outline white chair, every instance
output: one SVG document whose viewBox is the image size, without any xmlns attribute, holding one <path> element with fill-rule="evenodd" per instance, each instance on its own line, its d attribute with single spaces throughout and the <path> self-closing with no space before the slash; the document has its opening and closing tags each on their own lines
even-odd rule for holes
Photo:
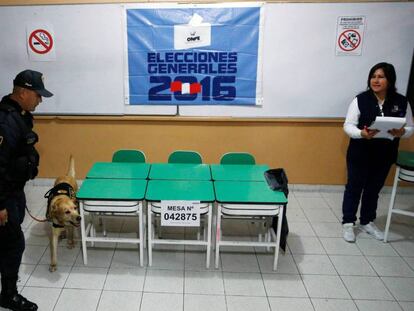
<svg viewBox="0 0 414 311">
<path fill-rule="evenodd" d="M 400 151 L 398 155 L 396 172 L 395 174 L 389 208 L 385 230 L 384 235 L 384 242 L 387 242 L 389 230 L 391 219 L 393 213 L 398 214 L 414 217 L 414 211 L 410 211 L 394 208 L 397 189 L 399 181 L 403 181 L 407 182 L 414 183 L 414 152 Z"/>
<path fill-rule="evenodd" d="M 91 242 L 92 247 L 95 242 L 115 242 L 139 244 L 140 266 L 143 266 L 144 261 L 143 254 L 144 243 L 146 239 L 145 234 L 143 211 L 143 205 L 142 201 L 108 201 L 86 200 L 84 201 L 80 201 L 81 206 L 80 210 L 82 219 L 85 217 L 84 212 L 86 212 L 90 214 L 89 220 L 86 226 L 82 226 L 83 235 L 83 240 L 85 243 L 85 247 L 83 247 L 83 254 L 84 264 L 87 265 L 87 251 L 86 242 Z M 121 237 L 117 238 L 113 237 L 107 237 L 105 228 L 103 236 L 101 237 L 96 236 L 96 231 L 95 226 L 94 215 L 100 217 L 138 217 L 137 238 L 127 238 Z"/>
</svg>

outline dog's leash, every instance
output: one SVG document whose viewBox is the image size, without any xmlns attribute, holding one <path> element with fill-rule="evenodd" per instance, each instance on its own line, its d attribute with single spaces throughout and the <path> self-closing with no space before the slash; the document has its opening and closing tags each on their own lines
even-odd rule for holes
<svg viewBox="0 0 414 311">
<path fill-rule="evenodd" d="M 41 222 L 45 222 L 49 220 L 47 218 L 43 219 L 40 219 L 32 215 L 30 211 L 26 205 L 26 210 L 30 217 L 36 221 Z"/>
</svg>

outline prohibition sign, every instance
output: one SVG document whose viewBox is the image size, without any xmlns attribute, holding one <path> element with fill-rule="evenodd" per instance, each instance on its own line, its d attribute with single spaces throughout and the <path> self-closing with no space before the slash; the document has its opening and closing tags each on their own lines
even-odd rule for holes
<svg viewBox="0 0 414 311">
<path fill-rule="evenodd" d="M 53 45 L 53 39 L 50 33 L 47 31 L 43 29 L 37 29 L 32 32 L 29 37 L 29 45 L 33 52 L 40 54 L 44 54 L 48 52 L 52 49 Z"/>
<path fill-rule="evenodd" d="M 347 30 L 343 32 L 339 36 L 338 40 L 338 44 L 340 48 L 344 51 L 352 51 L 356 49 L 360 44 L 361 42 L 361 38 L 359 33 L 355 30 Z"/>
</svg>

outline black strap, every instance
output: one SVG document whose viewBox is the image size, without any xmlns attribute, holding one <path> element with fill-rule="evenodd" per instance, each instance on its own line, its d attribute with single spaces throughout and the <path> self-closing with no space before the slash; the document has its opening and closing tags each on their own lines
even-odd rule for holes
<svg viewBox="0 0 414 311">
<path fill-rule="evenodd" d="M 44 197 L 48 199 L 47 205 L 46 218 L 50 220 L 50 204 L 53 198 L 59 195 L 65 195 L 72 199 L 76 199 L 75 191 L 71 185 L 67 183 L 60 183 L 55 186 L 45 193 Z M 61 227 L 58 224 L 57 227 Z"/>
</svg>

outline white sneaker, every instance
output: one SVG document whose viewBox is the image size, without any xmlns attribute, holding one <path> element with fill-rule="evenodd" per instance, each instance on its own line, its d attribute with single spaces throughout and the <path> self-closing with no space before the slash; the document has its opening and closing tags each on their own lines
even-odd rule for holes
<svg viewBox="0 0 414 311">
<path fill-rule="evenodd" d="M 350 242 L 355 242 L 355 238 L 354 229 L 353 231 L 354 224 L 352 223 L 346 223 L 344 224 L 343 225 L 343 237 L 345 241 Z"/>
<path fill-rule="evenodd" d="M 360 225 L 360 229 L 368 234 L 373 236 L 374 237 L 378 240 L 383 240 L 384 238 L 384 233 L 372 222 L 369 223 L 365 225 Z"/>
</svg>

